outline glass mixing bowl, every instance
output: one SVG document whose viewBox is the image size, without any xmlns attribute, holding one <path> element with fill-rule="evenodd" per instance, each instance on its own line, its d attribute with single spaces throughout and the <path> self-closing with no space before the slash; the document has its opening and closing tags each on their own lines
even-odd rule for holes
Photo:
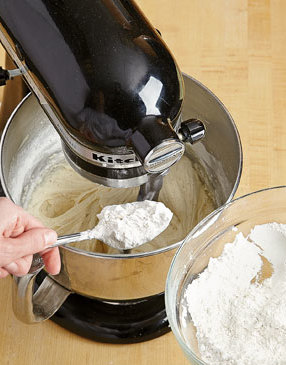
<svg viewBox="0 0 286 365">
<path fill-rule="evenodd" d="M 190 316 L 186 316 L 186 312 L 183 307 L 184 297 L 184 293 L 187 285 L 201 273 L 207 266 L 210 258 L 220 256 L 225 244 L 233 241 L 237 233 L 241 232 L 246 236 L 255 225 L 273 222 L 282 223 L 286 224 L 286 186 L 281 186 L 258 191 L 244 196 L 233 201 L 219 208 L 204 219 L 194 228 L 186 238 L 177 252 L 172 262 L 167 279 L 165 297 L 167 314 L 173 332 L 185 354 L 192 364 L 201 365 L 211 365 L 204 362 L 201 357 L 198 347 L 196 336 L 196 329 Z"/>
</svg>

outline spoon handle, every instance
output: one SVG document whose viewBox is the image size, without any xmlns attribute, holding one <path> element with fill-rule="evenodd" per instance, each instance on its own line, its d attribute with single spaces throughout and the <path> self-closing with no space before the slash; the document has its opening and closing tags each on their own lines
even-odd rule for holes
<svg viewBox="0 0 286 365">
<path fill-rule="evenodd" d="M 88 239 L 87 232 L 89 231 L 83 231 L 85 232 L 81 232 L 67 235 L 59 236 L 57 240 L 53 245 L 49 246 L 49 248 L 51 248 L 65 245 L 73 242 L 77 242 L 82 241 Z"/>
<path fill-rule="evenodd" d="M 65 245 L 70 243 L 77 242 L 89 239 L 91 238 L 88 235 L 89 231 L 84 231 L 82 232 L 76 233 L 67 235 L 59 236 L 55 244 L 49 246 L 48 248 L 52 248 Z M 131 253 L 131 249 L 119 249 L 119 252 L 122 254 L 129 254 Z"/>
</svg>

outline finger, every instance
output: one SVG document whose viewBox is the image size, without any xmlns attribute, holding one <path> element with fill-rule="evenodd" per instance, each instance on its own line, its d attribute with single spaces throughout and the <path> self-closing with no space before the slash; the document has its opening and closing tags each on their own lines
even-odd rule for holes
<svg viewBox="0 0 286 365">
<path fill-rule="evenodd" d="M 19 236 L 15 238 L 6 238 L 0 237 L 0 266 L 5 266 L 12 262 L 13 262 L 22 257 L 36 253 L 41 252 L 55 242 L 57 238 L 57 235 L 55 231 L 45 228 L 37 228 L 29 230 L 23 233 Z"/>
<path fill-rule="evenodd" d="M 43 227 L 43 224 L 37 219 L 28 213 L 23 209 L 15 204 L 10 200 L 6 198 L 0 198 L 0 234 L 5 237 L 15 236 L 20 235 L 23 231 L 38 227 Z"/>
<path fill-rule="evenodd" d="M 1 267 L 0 270 L 0 278 L 4 278 L 9 275 L 9 272 L 5 270 L 5 269 Z"/>
<path fill-rule="evenodd" d="M 8 238 L 9 237 L 14 238 L 20 235 L 25 231 L 25 227 L 22 222 L 22 219 L 19 217 L 18 216 L 15 224 L 13 228 L 11 224 L 11 227 L 6 228 L 4 232 L 3 231 L 3 236 Z"/>
<path fill-rule="evenodd" d="M 31 265 L 33 257 L 32 255 L 28 255 L 28 256 L 23 257 L 5 266 L 4 268 L 7 272 L 16 276 L 21 276 L 25 275 L 29 272 Z"/>
<path fill-rule="evenodd" d="M 24 227 L 24 230 L 31 230 L 29 229 L 44 227 L 44 226 L 40 220 L 30 214 L 22 208 L 19 206 L 17 206 L 16 205 L 19 216 L 18 215 L 19 219 L 18 226 L 15 227 L 15 229 L 18 229 L 18 227 Z"/>
<path fill-rule="evenodd" d="M 59 250 L 58 248 L 53 248 L 41 254 L 42 257 L 45 265 L 46 270 L 50 273 L 50 274 L 55 275 L 59 274 L 61 266 L 61 261 L 60 257 Z"/>
<path fill-rule="evenodd" d="M 27 274 L 29 271 L 32 263 L 33 255 L 28 255 L 17 260 L 7 265 L 3 268 L 6 272 L 19 277 Z M 61 264 L 59 252 L 58 248 L 53 248 L 55 249 L 46 250 L 46 252 L 42 254 L 43 262 L 44 260 L 45 267 L 48 272 L 53 275 L 57 275 L 60 271 Z"/>
<path fill-rule="evenodd" d="M 29 271 L 32 263 L 33 255 L 28 255 L 30 256 L 23 257 L 5 266 L 4 270 L 13 275 L 17 276 L 21 276 L 26 275 Z M 42 254 L 43 262 L 44 260 L 45 267 L 48 272 L 53 275 L 57 275 L 60 271 L 61 264 L 59 252 L 58 248 L 48 250 Z"/>
</svg>

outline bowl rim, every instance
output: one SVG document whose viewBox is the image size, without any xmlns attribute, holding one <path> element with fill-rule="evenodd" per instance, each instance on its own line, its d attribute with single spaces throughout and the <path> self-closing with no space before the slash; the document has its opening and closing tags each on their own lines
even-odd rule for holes
<svg viewBox="0 0 286 365">
<path fill-rule="evenodd" d="M 175 267 L 177 261 L 183 248 L 191 238 L 193 236 L 204 226 L 211 222 L 211 224 L 216 216 L 217 216 L 225 209 L 239 201 L 253 195 L 258 195 L 263 192 L 265 192 L 282 189 L 286 189 L 286 185 L 279 185 L 276 186 L 264 188 L 245 194 L 227 202 L 212 212 L 198 223 L 190 232 L 186 237 L 176 252 L 173 258 L 167 275 L 165 291 L 165 304 L 167 316 L 171 329 L 174 334 L 176 339 L 182 348 L 185 353 L 190 355 L 199 365 L 211 365 L 198 358 L 196 354 L 186 345 L 181 334 L 177 329 L 177 316 L 174 320 L 171 315 L 171 310 L 172 304 L 177 299 L 177 294 L 172 296 L 170 295 L 171 291 L 171 276 Z"/>
</svg>

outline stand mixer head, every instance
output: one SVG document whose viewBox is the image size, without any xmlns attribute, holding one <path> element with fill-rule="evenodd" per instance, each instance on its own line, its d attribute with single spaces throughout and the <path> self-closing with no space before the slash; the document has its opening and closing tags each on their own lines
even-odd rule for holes
<svg viewBox="0 0 286 365">
<path fill-rule="evenodd" d="M 146 184 L 139 199 L 143 199 L 147 196 L 155 196 L 161 184 L 162 178 L 157 176 L 165 173 L 184 153 L 184 140 L 191 140 L 203 137 L 204 128 L 201 122 L 195 121 L 181 123 L 181 110 L 184 94 L 184 87 L 181 72 L 157 30 L 153 28 L 132 0 L 86 0 L 80 2 L 76 0 L 6 0 L 0 2 L 0 38 L 1 42 L 17 66 L 61 137 L 63 150 L 68 161 L 75 170 L 85 177 L 95 182 L 112 187 L 128 187 Z"/>
</svg>

